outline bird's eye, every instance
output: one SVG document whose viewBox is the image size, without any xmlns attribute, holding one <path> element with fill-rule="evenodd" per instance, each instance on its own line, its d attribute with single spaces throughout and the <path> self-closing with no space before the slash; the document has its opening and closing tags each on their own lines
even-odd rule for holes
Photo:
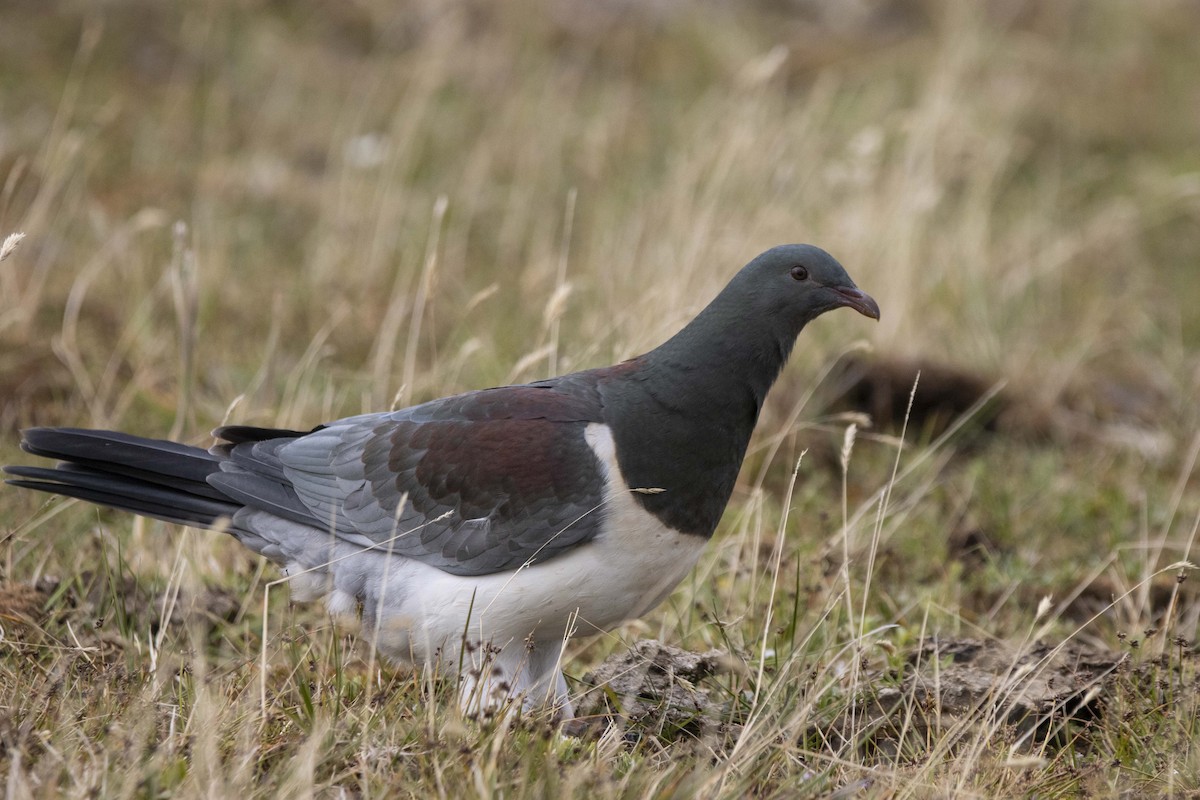
<svg viewBox="0 0 1200 800">
<path fill-rule="evenodd" d="M 793 279 L 797 281 L 803 281 L 808 279 L 809 275 L 808 269 L 803 266 L 795 266 L 790 269 L 790 274 Z"/>
</svg>

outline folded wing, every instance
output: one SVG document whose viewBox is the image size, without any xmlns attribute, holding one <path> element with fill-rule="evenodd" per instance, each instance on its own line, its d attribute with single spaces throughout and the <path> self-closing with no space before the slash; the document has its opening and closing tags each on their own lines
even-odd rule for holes
<svg viewBox="0 0 1200 800">
<path fill-rule="evenodd" d="M 233 441 L 214 451 L 223 456 L 220 472 L 208 476 L 208 482 L 223 495 L 251 509 L 336 533 L 337 537 L 420 561 L 457 575 L 489 574 L 543 561 L 596 536 L 604 519 L 603 468 L 583 437 L 586 424 L 599 420 L 601 409 L 593 395 L 560 393 L 550 384 L 499 388 L 448 398 L 401 411 L 347 418 L 301 436 L 272 437 L 269 431 L 242 428 L 220 429 L 216 435 Z"/>
</svg>

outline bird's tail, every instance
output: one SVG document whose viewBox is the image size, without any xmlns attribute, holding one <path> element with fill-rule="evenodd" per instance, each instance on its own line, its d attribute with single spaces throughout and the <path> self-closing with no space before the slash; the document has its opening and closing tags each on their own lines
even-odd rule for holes
<svg viewBox="0 0 1200 800">
<path fill-rule="evenodd" d="M 232 517 L 242 506 L 208 484 L 208 476 L 219 471 L 222 458 L 199 448 L 168 441 L 138 437 L 118 432 L 67 428 L 34 428 L 23 431 L 21 448 L 31 454 L 60 460 L 55 467 L 5 466 L 3 472 L 16 478 L 5 481 L 11 485 L 68 496 L 104 506 L 170 522 L 200 527 L 213 527 L 219 519 Z"/>
</svg>

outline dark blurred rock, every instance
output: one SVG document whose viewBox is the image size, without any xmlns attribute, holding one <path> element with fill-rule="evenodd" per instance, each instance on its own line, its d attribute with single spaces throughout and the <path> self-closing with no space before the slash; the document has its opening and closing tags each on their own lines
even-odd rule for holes
<svg viewBox="0 0 1200 800">
<path fill-rule="evenodd" d="M 866 413 L 876 425 L 897 428 L 903 425 L 907 414 L 909 429 L 939 434 L 986 398 L 996 381 L 966 370 L 921 359 L 870 359 L 854 358 L 848 360 L 833 378 L 832 383 L 836 397 L 832 404 L 833 409 Z M 986 429 L 994 429 L 998 418 L 1008 406 L 1008 397 L 998 392 L 977 411 L 977 423 Z"/>
</svg>

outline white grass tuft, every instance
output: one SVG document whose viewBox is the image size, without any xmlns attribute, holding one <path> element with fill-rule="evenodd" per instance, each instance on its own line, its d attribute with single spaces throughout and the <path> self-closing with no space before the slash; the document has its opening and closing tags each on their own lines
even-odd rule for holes
<svg viewBox="0 0 1200 800">
<path fill-rule="evenodd" d="M 26 234 L 18 232 L 8 235 L 0 244 L 0 263 L 12 255 L 20 244 L 25 239 Z"/>
</svg>

